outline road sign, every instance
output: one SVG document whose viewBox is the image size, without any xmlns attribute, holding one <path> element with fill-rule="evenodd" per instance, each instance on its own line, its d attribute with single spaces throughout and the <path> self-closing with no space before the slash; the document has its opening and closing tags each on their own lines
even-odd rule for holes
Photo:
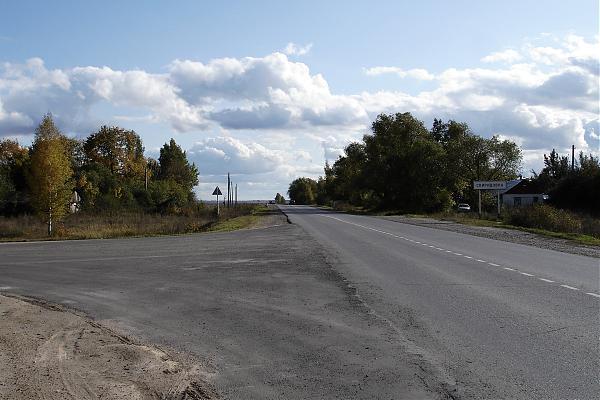
<svg viewBox="0 0 600 400">
<path fill-rule="evenodd" d="M 217 215 L 220 215 L 219 199 L 219 195 L 222 195 L 222 193 L 219 187 L 217 185 L 212 194 L 213 196 L 214 194 L 217 198 Z"/>
<path fill-rule="evenodd" d="M 473 181 L 474 189 L 478 190 L 479 197 L 478 201 L 479 205 L 479 210 L 478 211 L 480 218 L 482 214 L 481 207 L 481 190 L 497 190 L 497 210 L 498 218 L 500 215 L 500 191 L 507 188 L 507 181 Z"/>
<path fill-rule="evenodd" d="M 506 181 L 474 181 L 474 189 L 481 190 L 502 190 L 506 189 Z"/>
</svg>

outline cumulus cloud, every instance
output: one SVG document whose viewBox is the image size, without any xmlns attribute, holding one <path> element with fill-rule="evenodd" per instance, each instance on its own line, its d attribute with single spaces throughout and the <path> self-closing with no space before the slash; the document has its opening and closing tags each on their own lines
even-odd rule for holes
<svg viewBox="0 0 600 400">
<path fill-rule="evenodd" d="M 203 174 L 221 174 L 226 171 L 236 174 L 253 174 L 269 172 L 279 165 L 283 164 L 283 157 L 280 152 L 268 149 L 262 145 L 257 143 L 244 143 L 236 138 L 221 136 L 220 137 L 208 138 L 193 145 L 187 152 L 188 158 L 192 161 L 196 163 Z"/>
<path fill-rule="evenodd" d="M 431 81 L 430 89 L 415 93 L 385 90 L 352 94 L 332 93 L 325 76 L 311 71 L 307 64 L 290 60 L 287 55 L 305 55 L 311 46 L 288 45 L 284 52 L 275 52 L 262 57 L 220 58 L 204 62 L 192 60 L 175 60 L 160 74 L 137 69 L 119 71 L 106 66 L 86 66 L 63 69 L 49 69 L 40 58 L 33 58 L 22 63 L 5 63 L 0 66 L 0 136 L 21 135 L 33 132 L 34 126 L 44 113 L 51 111 L 63 130 L 87 134 L 97 126 L 95 107 L 104 103 L 117 110 L 114 120 L 151 124 L 166 123 L 179 132 L 213 132 L 228 128 L 236 133 L 253 132 L 257 140 L 240 140 L 225 136 L 198 142 L 188 151 L 209 172 L 213 161 L 239 172 L 248 171 L 258 174 L 267 174 L 275 168 L 281 177 L 305 171 L 316 171 L 323 159 L 335 160 L 349 141 L 358 139 L 369 128 L 369 121 L 382 112 L 411 112 L 429 124 L 434 117 L 464 121 L 470 124 L 476 133 L 486 136 L 497 134 L 516 139 L 530 155 L 553 147 L 566 148 L 572 144 L 585 151 L 598 149 L 599 41 L 571 35 L 562 38 L 530 41 L 515 49 L 503 50 L 483 57 L 481 65 L 468 68 L 448 68 L 434 75 L 422 68 L 405 69 L 400 66 L 376 66 L 363 70 L 370 77 L 389 73 L 396 77 Z M 298 141 L 286 141 L 281 138 L 294 136 Z M 314 155 L 320 151 L 321 160 Z M 278 140 L 270 146 L 269 140 Z"/>
<path fill-rule="evenodd" d="M 431 74 L 425 69 L 418 68 L 406 70 L 398 67 L 379 66 L 364 69 L 366 75 L 372 76 L 376 76 L 386 74 L 394 74 L 401 78 L 411 78 L 419 80 L 431 80 L 435 79 L 435 75 Z"/>
<path fill-rule="evenodd" d="M 286 46 L 284 50 L 284 53 L 291 56 L 301 56 L 306 54 L 309 53 L 312 48 L 313 44 L 314 43 L 309 43 L 303 46 L 298 45 L 292 42 L 289 42 Z"/>
<path fill-rule="evenodd" d="M 513 63 L 518 61 L 522 59 L 521 54 L 517 51 L 513 49 L 508 49 L 506 50 L 492 53 L 482 58 L 481 61 L 485 63 L 491 63 L 500 62 Z"/>
</svg>

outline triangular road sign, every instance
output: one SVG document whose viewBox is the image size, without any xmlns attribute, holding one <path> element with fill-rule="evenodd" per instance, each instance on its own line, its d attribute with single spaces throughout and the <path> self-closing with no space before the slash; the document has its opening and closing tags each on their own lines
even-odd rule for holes
<svg viewBox="0 0 600 400">
<path fill-rule="evenodd" d="M 217 186 L 214 190 L 212 194 L 213 195 L 222 195 L 222 193 L 219 187 Z"/>
</svg>

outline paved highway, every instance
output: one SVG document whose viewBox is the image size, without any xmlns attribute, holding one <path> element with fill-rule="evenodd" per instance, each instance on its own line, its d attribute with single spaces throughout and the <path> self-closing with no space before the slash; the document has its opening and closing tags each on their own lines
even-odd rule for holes
<svg viewBox="0 0 600 400">
<path fill-rule="evenodd" d="M 598 398 L 600 392 L 599 379 L 599 259 L 575 255 L 390 221 L 379 218 L 328 212 L 309 207 L 293 206 L 283 208 L 293 223 L 300 225 L 335 255 L 340 272 L 357 286 L 358 292 L 373 311 L 396 327 L 416 352 L 420 352 L 437 367 L 439 374 L 457 385 L 460 396 L 469 398 L 586 399 Z"/>
<path fill-rule="evenodd" d="M 370 217 L 334 213 L 303 206 L 282 207 L 293 223 L 263 229 L 228 233 L 111 240 L 0 244 L 0 291 L 38 297 L 80 309 L 100 321 L 139 338 L 191 354 L 214 372 L 214 383 L 225 398 L 254 399 L 413 399 L 429 398 L 594 399 L 599 394 L 599 260 Z"/>
</svg>

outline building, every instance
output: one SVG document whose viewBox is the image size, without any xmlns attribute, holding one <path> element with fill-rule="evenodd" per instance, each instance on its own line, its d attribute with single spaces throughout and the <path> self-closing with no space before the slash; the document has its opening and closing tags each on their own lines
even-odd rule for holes
<svg viewBox="0 0 600 400">
<path fill-rule="evenodd" d="M 547 195 L 543 193 L 542 187 L 535 181 L 524 179 L 512 186 L 502 194 L 502 204 L 507 207 L 533 205 L 541 203 L 548 199 Z"/>
</svg>

